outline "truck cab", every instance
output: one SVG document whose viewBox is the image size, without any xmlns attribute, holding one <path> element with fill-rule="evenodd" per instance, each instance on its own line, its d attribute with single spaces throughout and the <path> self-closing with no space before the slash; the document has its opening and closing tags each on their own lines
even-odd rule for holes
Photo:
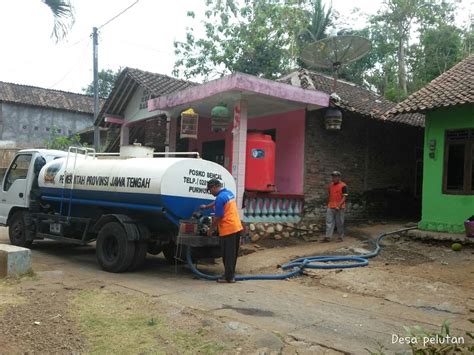
<svg viewBox="0 0 474 355">
<path fill-rule="evenodd" d="M 9 219 L 16 211 L 30 208 L 32 193 L 37 184 L 37 175 L 42 166 L 51 161 L 57 158 L 67 156 L 66 152 L 56 150 L 38 149 L 27 149 L 18 151 L 3 177 L 0 192 L 0 225 L 9 225 Z"/>
</svg>

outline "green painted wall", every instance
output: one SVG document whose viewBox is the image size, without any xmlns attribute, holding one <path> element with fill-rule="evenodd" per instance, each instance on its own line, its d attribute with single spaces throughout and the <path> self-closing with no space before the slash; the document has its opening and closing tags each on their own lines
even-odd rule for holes
<svg viewBox="0 0 474 355">
<path fill-rule="evenodd" d="M 445 130 L 452 129 L 474 128 L 474 105 L 470 104 L 457 107 L 437 109 L 428 113 L 426 119 L 424 149 L 423 191 L 422 208 L 422 219 L 419 225 L 419 229 L 460 233 L 464 232 L 464 220 L 474 214 L 474 195 L 448 195 L 442 193 L 443 166 L 444 158 L 444 142 Z M 435 159 L 429 157 L 429 142 L 434 139 L 436 140 Z"/>
</svg>

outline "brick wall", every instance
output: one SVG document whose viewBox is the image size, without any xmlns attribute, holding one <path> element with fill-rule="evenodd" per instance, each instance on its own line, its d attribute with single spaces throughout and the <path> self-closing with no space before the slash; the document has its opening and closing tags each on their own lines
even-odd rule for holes
<svg viewBox="0 0 474 355">
<path fill-rule="evenodd" d="M 342 180 L 348 184 L 350 195 L 347 206 L 346 215 L 348 220 L 362 220 L 374 218 L 417 218 L 420 211 L 419 198 L 415 198 L 415 180 L 417 151 L 422 147 L 423 131 L 419 128 L 377 121 L 348 112 L 343 113 L 342 131 L 331 132 L 324 129 L 324 111 L 307 112 L 305 135 L 305 219 L 320 221 L 324 219 L 327 196 L 327 186 L 330 181 L 330 171 L 337 170 L 342 172 Z"/>
</svg>

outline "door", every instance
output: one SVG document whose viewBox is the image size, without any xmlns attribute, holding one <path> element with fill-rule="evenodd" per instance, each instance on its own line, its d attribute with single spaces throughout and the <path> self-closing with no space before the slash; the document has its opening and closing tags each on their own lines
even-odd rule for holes
<svg viewBox="0 0 474 355">
<path fill-rule="evenodd" d="M 10 209 L 16 206 L 19 207 L 28 207 L 28 201 L 27 197 L 28 193 L 28 171 L 29 171 L 32 159 L 32 154 L 18 154 L 10 166 L 3 180 L 1 192 L 0 215 L 0 224 L 6 224 Z"/>
<path fill-rule="evenodd" d="M 216 163 L 224 166 L 225 156 L 225 140 L 220 140 L 216 141 L 202 142 L 202 158 Z"/>
</svg>

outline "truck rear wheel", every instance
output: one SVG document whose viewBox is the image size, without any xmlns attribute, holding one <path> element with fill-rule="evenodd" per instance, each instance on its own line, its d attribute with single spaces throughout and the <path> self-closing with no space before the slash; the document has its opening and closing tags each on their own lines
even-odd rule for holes
<svg viewBox="0 0 474 355">
<path fill-rule="evenodd" d="M 16 246 L 30 248 L 33 242 L 32 240 L 27 240 L 26 237 L 24 214 L 21 210 L 13 214 L 9 223 L 9 237 L 11 244 Z"/>
<path fill-rule="evenodd" d="M 145 242 L 141 241 L 137 241 L 136 243 L 135 241 L 135 251 L 134 255 L 133 260 L 129 268 L 129 271 L 133 271 L 138 270 L 143 267 L 145 263 L 148 246 L 149 245 Z"/>
<path fill-rule="evenodd" d="M 132 264 L 135 254 L 135 242 L 129 240 L 126 231 L 119 222 L 109 222 L 102 227 L 98 235 L 96 247 L 96 254 L 98 262 L 102 268 L 106 271 L 117 273 L 126 271 Z"/>
</svg>

